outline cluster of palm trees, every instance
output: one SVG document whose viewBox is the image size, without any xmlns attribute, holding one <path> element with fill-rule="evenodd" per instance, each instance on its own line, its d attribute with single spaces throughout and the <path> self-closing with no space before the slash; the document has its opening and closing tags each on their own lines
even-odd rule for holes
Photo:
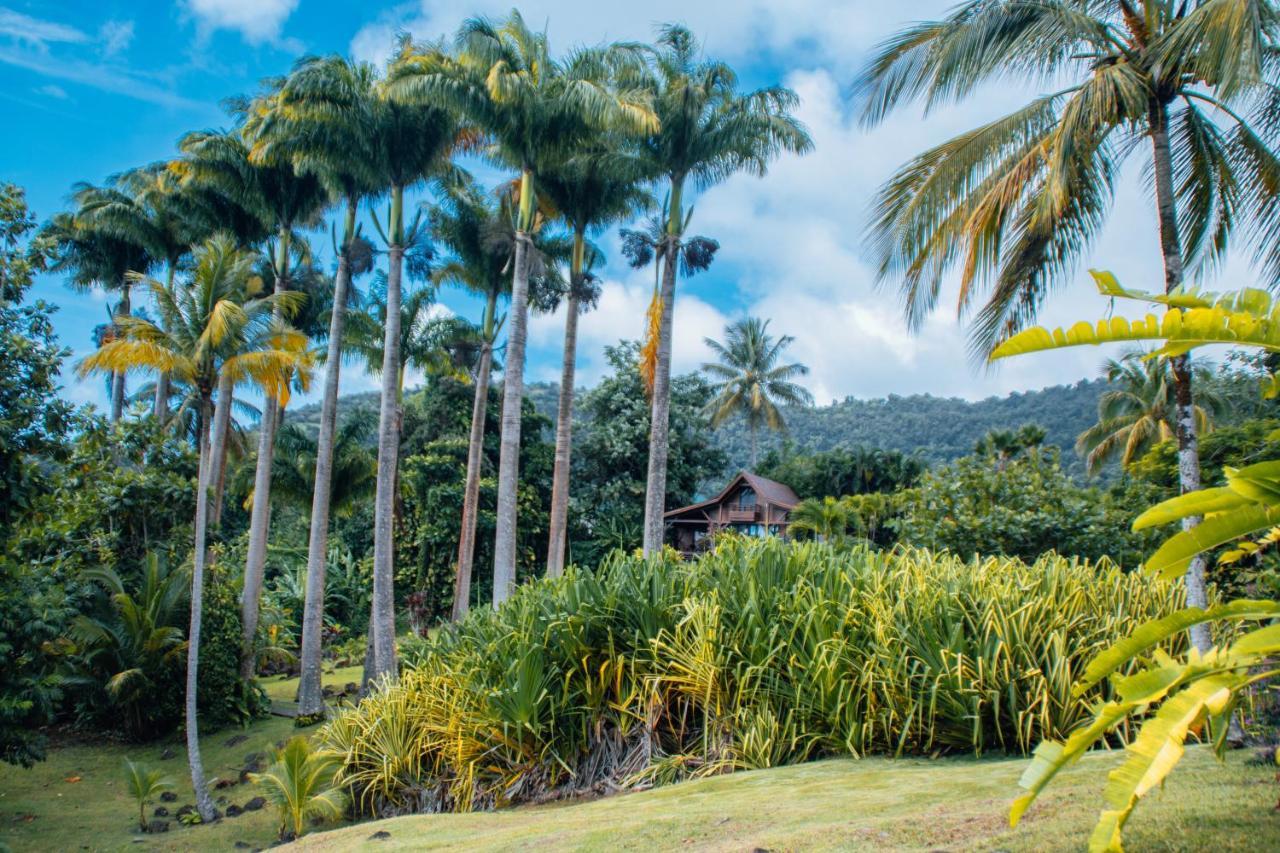
<svg viewBox="0 0 1280 853">
<path fill-rule="evenodd" d="M 126 373 L 142 370 L 155 376 L 153 414 L 171 424 L 191 420 L 200 460 L 188 651 L 187 738 L 199 812 L 213 817 L 199 756 L 194 686 L 198 678 L 201 602 L 210 533 L 221 517 L 235 389 L 253 385 L 263 393 L 242 598 L 244 675 L 251 678 L 269 525 L 274 449 L 290 390 L 307 388 L 319 363 L 324 365 L 321 417 L 315 447 L 301 657 L 300 714 L 321 714 L 320 653 L 326 554 L 333 493 L 340 366 L 355 332 L 363 330 L 360 354 L 381 376 L 374 505 L 374 559 L 369 670 L 375 676 L 394 677 L 393 515 L 405 365 L 433 361 L 476 380 L 454 616 L 468 610 L 488 383 L 500 330 L 505 332 L 493 603 L 508 598 L 515 583 L 519 431 L 529 307 L 564 301 L 566 322 L 547 571 L 557 575 L 564 565 L 577 317 L 595 301 L 600 254 L 590 235 L 656 207 L 649 257 L 656 263 L 651 354 L 652 424 L 644 548 L 661 548 L 665 488 L 672 321 L 678 268 L 689 274 L 709 264 L 715 241 L 687 237 L 689 195 L 743 170 L 760 175 L 781 151 L 805 152 L 812 143 L 792 114 L 796 97 L 784 87 L 741 92 L 731 68 L 703 57 L 695 36 L 680 26 L 662 27 L 653 45 L 616 44 L 553 55 L 547 36 L 529 29 L 515 10 L 502 21 L 468 19 L 450 45 L 401 40 L 385 71 L 338 56 L 308 57 L 253 96 L 230 102 L 236 123 L 230 131 L 189 133 L 176 159 L 129 172 L 106 187 L 78 187 L 75 212 L 60 215 L 48 226 L 61 247 L 60 264 L 78 286 L 100 285 L 118 293 L 114 321 L 80 369 L 111 376 L 111 419 L 123 416 Z M 484 298 L 480 326 L 431 319 L 429 292 L 457 284 Z M 337 263 L 331 286 L 317 271 L 306 236 L 332 211 L 337 213 L 332 236 Z M 377 264 L 385 256 L 385 276 L 370 314 L 352 313 L 354 278 Z M 514 174 L 495 193 L 485 193 L 458 163 L 476 156 Z M 132 292 L 144 287 L 155 318 L 133 312 Z M 411 213 L 407 197 L 427 187 L 435 203 Z M 430 288 L 406 293 L 406 277 L 430 277 Z"/>
</svg>

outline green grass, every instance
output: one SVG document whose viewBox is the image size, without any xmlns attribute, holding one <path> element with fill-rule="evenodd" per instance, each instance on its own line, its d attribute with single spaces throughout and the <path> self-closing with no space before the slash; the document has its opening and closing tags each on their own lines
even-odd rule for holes
<svg viewBox="0 0 1280 853">
<path fill-rule="evenodd" d="M 194 802 L 182 736 L 176 736 L 144 745 L 109 743 L 74 743 L 51 748 L 48 760 L 28 770 L 0 765 L 0 851 L 7 847 L 15 851 L 112 850 L 231 850 L 238 840 L 257 848 L 269 845 L 275 838 L 278 820 L 271 806 L 208 826 L 184 827 L 172 817 L 179 806 Z M 227 729 L 202 736 L 202 751 L 206 772 L 210 777 L 236 779 L 248 753 L 269 750 L 296 732 L 290 719 L 271 716 L 244 729 Z M 126 791 L 122 765 L 126 757 L 161 769 L 175 781 L 176 802 L 149 805 L 148 816 L 161 804 L 169 809 L 170 832 L 148 836 L 137 831 L 137 807 Z M 270 677 L 262 685 L 275 701 L 292 702 L 298 680 Z M 227 796 L 227 802 L 241 805 L 259 793 L 252 785 L 246 784 L 214 791 L 215 797 Z M 324 674 L 324 683 L 340 689 L 348 682 L 361 680 L 360 666 Z M 161 756 L 168 748 L 174 757 L 163 761 Z M 231 743 L 243 735 L 245 740 Z"/>
<path fill-rule="evenodd" d="M 588 802 L 539 806 L 488 813 L 404 817 L 309 835 L 293 848 L 309 851 L 457 849 L 483 850 L 755 850 L 1082 850 L 1100 805 L 1104 771 L 1116 763 L 1118 754 L 1094 754 L 1064 773 L 1015 831 L 1008 828 L 1007 813 L 1026 760 L 912 759 L 831 760 L 783 768 L 735 774 Z M 1230 754 L 1224 767 L 1205 748 L 1192 748 L 1163 791 L 1152 793 L 1131 821 L 1125 839 L 1129 850 L 1280 850 L 1280 817 L 1272 811 L 1279 792 L 1273 769 L 1245 766 L 1245 753 Z M 368 841 L 378 830 L 390 833 L 390 838 Z"/>
</svg>

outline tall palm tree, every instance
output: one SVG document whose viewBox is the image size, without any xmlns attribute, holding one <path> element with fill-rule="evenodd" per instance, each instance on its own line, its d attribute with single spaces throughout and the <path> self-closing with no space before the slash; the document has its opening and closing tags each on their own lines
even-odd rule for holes
<svg viewBox="0 0 1280 853">
<path fill-rule="evenodd" d="M 223 376 L 231 376 L 229 386 L 248 382 L 258 385 L 270 396 L 287 399 L 290 379 L 310 366 L 305 337 L 281 323 L 278 315 L 292 311 L 299 304 L 295 294 L 278 293 L 263 297 L 254 296 L 256 257 L 235 247 L 231 240 L 220 236 L 197 250 L 190 288 L 173 292 L 160 282 L 133 275 L 147 287 L 163 320 L 159 325 L 141 317 L 119 317 L 120 334 L 81 362 L 81 373 L 146 369 L 165 372 L 200 389 L 200 455 L 194 535 L 190 625 L 188 631 L 185 725 L 189 760 L 198 811 L 206 822 L 215 818 L 214 805 L 206 785 L 198 739 L 197 694 L 204 574 L 208 557 L 209 493 L 223 435 L 209 439 L 210 424 L 231 404 L 231 394 L 218 394 L 214 408 L 215 388 L 224 387 Z"/>
<path fill-rule="evenodd" d="M 742 170 L 764 176 L 769 162 L 784 151 L 804 153 L 813 146 L 808 134 L 790 113 L 798 103 L 795 93 L 783 87 L 770 87 L 746 93 L 738 92 L 736 74 L 725 63 L 703 60 L 697 39 L 685 27 L 670 25 L 661 28 L 653 54 L 650 86 L 659 127 L 642 142 L 642 154 L 667 188 L 667 216 L 659 258 L 663 268 L 659 307 L 652 320 L 658 331 L 653 361 L 652 406 L 643 545 L 646 556 L 660 550 L 663 541 L 669 428 L 672 327 L 677 267 L 688 219 L 683 203 L 687 183 L 704 189 Z"/>
<path fill-rule="evenodd" d="M 265 238 L 269 250 L 265 253 L 276 293 L 289 291 L 294 260 L 308 255 L 306 244 L 295 230 L 315 225 L 330 197 L 327 188 L 315 174 L 299 172 L 285 154 L 266 147 L 256 151 L 254 146 L 276 108 L 283 81 L 270 81 L 258 97 L 233 102 L 232 109 L 240 118 L 240 127 L 229 133 L 196 132 L 186 135 L 178 144 L 184 155 L 173 167 L 195 191 L 225 197 L 223 204 L 244 211 L 234 221 L 238 222 L 237 237 L 249 244 Z M 251 650 L 256 631 L 270 522 L 270 487 L 275 434 L 282 416 L 277 398 L 266 398 L 259 424 L 254 489 L 242 598 L 242 628 L 246 642 L 242 654 L 242 677 L 252 678 L 257 661 Z"/>
<path fill-rule="evenodd" d="M 612 91 L 606 82 L 611 66 L 605 51 L 583 50 L 563 62 L 552 57 L 546 34 L 532 32 L 515 9 L 501 24 L 480 18 L 466 20 L 456 37 L 456 56 L 435 48 L 404 55 L 392 72 L 392 91 L 409 100 L 440 100 L 454 105 L 485 139 L 485 152 L 493 159 L 520 172 L 519 202 L 503 391 L 494 562 L 494 604 L 500 604 L 512 594 L 515 582 L 518 468 L 532 237 L 537 211 L 537 183 L 541 166 L 598 131 L 616 128 L 637 131 L 652 130 L 656 122 L 641 93 Z"/>
<path fill-rule="evenodd" d="M 1182 288 L 1187 268 L 1202 273 L 1242 241 L 1271 283 L 1280 280 L 1280 246 L 1274 239 L 1280 199 L 1280 161 L 1271 149 L 1280 125 L 1274 99 L 1280 79 L 1280 9 L 1265 0 L 1161 0 L 1079 3 L 1066 0 L 967 0 L 941 20 L 914 24 L 884 43 L 862 76 L 866 121 L 873 124 L 906 102 L 921 100 L 931 106 L 965 98 L 983 84 L 1004 77 L 1051 81 L 1057 89 L 1008 114 L 927 151 L 906 164 L 880 191 L 872 231 L 883 277 L 899 277 L 909 322 L 917 328 L 937 300 L 944 274 L 957 265 L 961 268 L 960 311 L 973 309 L 985 293 L 971 336 L 972 351 L 984 358 L 997 343 L 1032 320 L 1051 288 L 1065 281 L 1104 223 L 1114 192 L 1114 177 L 1131 154 L 1148 152 L 1166 292 Z M 1200 473 L 1189 361 L 1184 355 L 1171 360 L 1182 491 L 1199 489 Z M 1189 605 L 1205 606 L 1204 557 L 1196 557 L 1186 574 Z M 1208 629 L 1200 625 L 1191 632 L 1197 648 L 1209 648 Z"/>
<path fill-rule="evenodd" d="M 1087 469 L 1091 474 L 1118 457 L 1121 467 L 1126 468 L 1155 444 L 1176 439 L 1176 401 L 1168 359 L 1154 357 L 1143 351 L 1130 351 L 1118 359 L 1107 359 L 1103 371 L 1110 386 L 1100 397 L 1098 407 L 1098 422 L 1081 433 L 1076 440 L 1076 452 L 1085 456 Z M 1198 381 L 1197 404 L 1194 408 L 1197 434 L 1202 435 L 1212 429 L 1212 418 L 1221 409 L 1221 399 L 1202 384 L 1212 375 L 1207 365 L 1192 362 L 1191 368 L 1194 379 Z"/>
<path fill-rule="evenodd" d="M 779 364 L 784 352 L 795 339 L 786 334 L 776 339 L 767 332 L 769 321 L 748 317 L 726 326 L 724 343 L 705 337 L 704 342 L 718 358 L 717 362 L 704 363 L 701 368 L 714 379 L 716 396 L 706 405 L 712 427 L 718 427 L 733 416 L 742 416 L 746 420 L 750 436 L 750 463 L 753 469 L 757 462 L 758 432 L 762 426 L 775 431 L 784 431 L 787 425 L 778 405 L 804 406 L 813 404 L 812 394 L 792 380 L 809 373 L 807 366 L 797 363 Z"/>
<path fill-rule="evenodd" d="M 347 514 L 360 502 L 372 496 L 376 478 L 376 460 L 365 442 L 373 435 L 376 424 L 374 413 L 368 409 L 358 409 L 340 425 L 333 439 L 331 464 L 333 473 L 333 480 L 330 492 L 330 513 Z M 284 424 L 278 432 L 273 477 L 273 494 L 304 512 L 312 510 L 319 443 L 296 424 Z"/>
<path fill-rule="evenodd" d="M 594 148 L 562 160 L 543 170 L 540 182 L 542 192 L 572 231 L 572 249 L 566 298 L 564 348 L 558 399 L 555 453 L 550 513 L 547 576 L 559 576 L 563 570 L 566 546 L 577 334 L 578 314 L 594 305 L 598 298 L 598 285 L 590 269 L 602 257 L 587 241 L 588 234 L 629 218 L 652 203 L 651 196 L 641 187 L 647 177 L 642 160 L 621 153 L 628 140 L 604 138 L 596 141 Z"/>
</svg>

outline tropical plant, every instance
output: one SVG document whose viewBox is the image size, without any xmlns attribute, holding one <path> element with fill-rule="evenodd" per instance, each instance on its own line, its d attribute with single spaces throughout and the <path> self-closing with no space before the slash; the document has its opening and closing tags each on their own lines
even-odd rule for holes
<svg viewBox="0 0 1280 853">
<path fill-rule="evenodd" d="M 1085 456 L 1088 473 L 1095 473 L 1103 466 L 1118 457 L 1121 467 L 1126 469 L 1157 443 L 1174 440 L 1176 435 L 1174 390 L 1168 362 L 1140 350 L 1125 353 L 1120 359 L 1107 359 L 1103 371 L 1111 387 L 1099 400 L 1098 423 L 1081 433 L 1076 442 L 1077 453 Z M 1197 402 L 1193 409 L 1198 437 L 1212 430 L 1212 417 L 1222 409 L 1221 400 L 1212 390 L 1212 372 L 1207 364 L 1192 362 L 1189 367 L 1195 380 Z"/>
<path fill-rule="evenodd" d="M 1118 726 L 1158 705 L 1127 748 L 1128 759 L 1109 774 L 1103 810 L 1088 843 L 1091 850 L 1121 850 L 1123 827 L 1143 796 L 1164 781 L 1183 755 L 1186 738 L 1208 726 L 1219 755 L 1229 742 L 1236 705 L 1248 686 L 1280 674 L 1273 662 L 1280 649 L 1280 602 L 1241 600 L 1205 607 L 1190 607 L 1141 625 L 1089 663 L 1075 689 L 1079 694 L 1109 679 L 1116 697 L 1096 708 L 1093 718 L 1064 741 L 1048 740 L 1040 744 L 1020 784 L 1028 791 L 1011 808 L 1010 821 L 1014 826 L 1054 776 Z M 993 352 L 992 359 L 1039 351 L 1119 340 L 1160 341 L 1156 356 L 1184 356 L 1195 347 L 1209 343 L 1226 343 L 1280 353 L 1280 305 L 1265 291 L 1249 289 L 1221 295 L 1178 290 L 1169 295 L 1124 291 L 1110 274 L 1094 273 L 1103 295 L 1167 306 L 1166 315 L 1133 322 L 1117 318 L 1055 330 L 1032 328 L 1012 337 Z M 1227 485 L 1182 494 L 1148 509 L 1134 521 L 1134 529 L 1148 529 L 1203 515 L 1204 522 L 1183 529 L 1165 541 L 1145 563 L 1146 572 L 1166 581 L 1185 574 L 1193 561 L 1209 550 L 1240 540 L 1236 548 L 1223 556 L 1228 561 L 1254 554 L 1280 540 L 1280 461 L 1224 469 Z M 1184 658 L 1172 657 L 1158 645 L 1211 622 L 1227 622 L 1228 630 L 1204 652 L 1196 641 Z M 1274 376 L 1263 392 L 1272 397 L 1280 387 L 1280 379 Z M 1268 623 L 1242 633 L 1238 625 L 1244 622 Z"/>
<path fill-rule="evenodd" d="M 645 499 L 644 552 L 649 556 L 660 550 L 663 542 L 669 436 L 671 339 L 677 267 L 682 259 L 682 243 L 692 211 L 686 213 L 683 200 L 687 182 L 703 189 L 743 170 L 763 176 L 770 161 L 783 152 L 805 153 L 813 146 L 806 132 L 791 114 L 798 101 L 793 91 L 782 87 L 771 87 L 744 93 L 738 91 L 736 74 L 724 63 L 702 59 L 697 39 L 685 27 L 669 25 L 660 30 L 648 80 L 657 121 L 653 131 L 641 142 L 641 151 L 650 168 L 668 186 L 662 244 L 657 252 L 662 268 L 662 284 L 656 311 L 651 311 L 650 327 L 656 327 L 653 367 L 650 459 Z"/>
<path fill-rule="evenodd" d="M 230 393 L 220 393 L 213 411 L 214 388 L 252 382 L 279 401 L 286 401 L 295 375 L 307 379 L 310 359 L 303 336 L 281 324 L 276 315 L 299 305 L 297 295 L 283 292 L 256 297 L 257 280 L 253 275 L 255 255 L 237 249 L 228 238 L 218 236 L 197 250 L 190 288 L 172 293 L 160 282 L 136 276 L 149 289 L 163 320 L 160 325 L 142 318 L 119 318 L 121 335 L 81 361 L 80 372 L 148 369 L 168 373 L 200 389 L 200 460 L 197 491 L 187 669 L 185 724 L 189 759 L 198 809 L 203 820 L 211 820 L 215 809 L 205 784 L 198 744 L 197 700 L 200 636 L 212 484 L 217 474 L 214 463 L 226 438 L 224 429 L 210 439 L 210 427 L 230 407 Z"/>
<path fill-rule="evenodd" d="M 1273 108 L 1280 72 L 1272 57 L 1280 46 L 1280 10 L 1269 0 L 1151 0 L 1139 4 L 966 0 L 941 20 L 914 24 L 883 43 L 861 77 L 865 122 L 872 125 L 907 102 L 922 101 L 931 107 L 969 97 L 982 85 L 1007 75 L 1049 83 L 1061 88 L 915 157 L 887 182 L 877 198 L 872 238 L 882 277 L 898 277 L 909 323 L 917 328 L 936 303 L 946 273 L 961 268 L 958 308 L 963 313 L 980 305 L 971 336 L 973 353 L 984 359 L 997 343 L 1033 320 L 1047 294 L 1068 277 L 1105 223 L 1121 166 L 1136 152 L 1147 150 L 1166 294 L 1180 290 L 1186 274 L 1209 271 L 1238 244 L 1252 252 L 1265 279 L 1280 281 L 1280 253 L 1273 238 L 1280 194 L 1280 162 L 1272 148 L 1280 128 L 1280 112 Z M 1183 492 L 1201 487 L 1189 364 L 1184 353 L 1170 358 Z M 1188 593 L 1192 605 L 1205 606 L 1204 560 L 1189 566 Z M 1197 629 L 1194 639 L 1202 652 L 1209 649 L 1208 633 Z"/>
<path fill-rule="evenodd" d="M 520 172 L 515 248 L 504 378 L 494 573 L 494 603 L 508 599 L 515 585 L 518 466 L 531 254 L 529 250 L 537 218 L 537 182 L 545 165 L 602 129 L 638 132 L 655 129 L 656 121 L 642 92 L 610 88 L 610 67 L 629 50 L 580 50 L 565 61 L 552 57 L 547 34 L 531 31 L 516 9 L 501 23 L 479 18 L 467 20 L 456 35 L 457 52 L 452 56 L 437 48 L 405 54 L 391 72 L 393 92 L 408 99 L 449 103 L 486 139 L 485 154 Z"/>
<path fill-rule="evenodd" d="M 147 805 L 161 793 L 174 788 L 174 781 L 161 770 L 149 768 L 141 763 L 126 759 L 124 766 L 124 773 L 127 793 L 137 801 L 139 812 L 139 829 L 145 832 L 147 824 L 145 812 Z"/>
<path fill-rule="evenodd" d="M 748 317 L 726 326 L 724 343 L 705 337 L 704 342 L 718 358 L 717 362 L 703 363 L 702 370 L 713 378 L 716 397 L 708 404 L 711 426 L 718 427 L 732 417 L 739 416 L 746 420 L 751 438 L 751 465 L 753 470 L 757 462 L 757 435 L 761 425 L 775 431 L 785 431 L 787 425 L 778 405 L 801 406 L 813 404 L 812 394 L 792 380 L 808 374 L 808 368 L 800 363 L 778 364 L 784 351 L 795 339 L 786 334 L 775 339 L 767 332 L 769 321 Z"/>
<path fill-rule="evenodd" d="M 463 811 L 539 800 L 598 784 L 627 787 L 837 755 L 1024 752 L 1048 732 L 1069 733 L 1108 692 L 1105 688 L 1074 696 L 1070 686 L 1085 661 L 1148 618 L 1162 617 L 1176 608 L 1177 587 L 1101 564 L 1050 556 L 1029 565 L 1006 557 L 972 560 L 911 550 L 884 553 L 821 544 L 727 537 L 696 563 L 615 553 L 595 573 L 569 568 L 563 576 L 526 585 L 502 608 L 473 612 L 457 626 L 430 637 L 399 681 L 328 723 L 320 738 L 344 761 L 335 783 L 350 792 L 357 813 L 380 815 L 421 807 L 422 791 L 430 791 L 434 810 Z M 1174 653 L 1186 642 L 1174 637 L 1163 646 Z"/>
<path fill-rule="evenodd" d="M 810 533 L 822 542 L 842 543 L 852 522 L 849 505 L 843 500 L 830 496 L 819 499 L 807 499 L 800 502 L 789 514 L 789 531 Z"/>
<path fill-rule="evenodd" d="M 329 750 L 314 748 L 307 736 L 296 735 L 276 752 L 274 763 L 262 773 L 250 774 L 250 781 L 262 787 L 267 798 L 276 806 L 280 816 L 280 836 L 282 840 L 296 839 L 303 834 L 307 820 L 312 818 L 331 819 L 341 816 L 346 800 L 342 791 L 330 786 L 338 764 L 338 757 Z"/>
</svg>

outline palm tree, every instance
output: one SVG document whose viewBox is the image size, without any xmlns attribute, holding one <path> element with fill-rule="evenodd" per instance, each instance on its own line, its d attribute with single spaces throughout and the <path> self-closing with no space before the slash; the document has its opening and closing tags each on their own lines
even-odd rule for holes
<svg viewBox="0 0 1280 853">
<path fill-rule="evenodd" d="M 644 553 L 649 556 L 662 548 L 664 527 L 670 400 L 671 339 L 677 265 L 688 220 L 683 203 L 687 182 L 704 189 L 744 169 L 763 176 L 770 161 L 784 151 L 803 153 L 813 147 L 809 136 L 790 113 L 798 102 L 794 92 L 782 87 L 770 87 L 743 94 L 738 91 L 736 74 L 726 64 L 702 59 L 697 39 L 685 27 L 669 25 L 661 29 L 653 55 L 651 89 L 659 126 L 640 146 L 652 170 L 667 186 L 667 218 L 658 257 L 663 266 L 659 308 L 652 321 L 658 331 L 653 362 L 652 405 L 649 461 L 645 502 Z"/>
<path fill-rule="evenodd" d="M 404 55 L 392 72 L 392 90 L 405 99 L 450 102 L 485 139 L 488 156 L 520 172 L 519 201 L 503 393 L 494 561 L 494 605 L 504 602 L 515 588 L 517 487 L 532 238 L 537 211 L 536 187 L 542 165 L 569 151 L 596 131 L 616 128 L 637 131 L 652 130 L 656 122 L 643 97 L 633 92 L 614 93 L 605 82 L 611 64 L 606 52 L 585 50 L 562 62 L 552 58 L 546 34 L 531 31 L 515 9 L 501 24 L 480 18 L 466 20 L 458 34 L 456 56 L 435 48 Z"/>
<path fill-rule="evenodd" d="M 909 162 L 881 189 L 872 231 L 883 277 L 900 276 L 908 320 L 916 328 L 936 302 L 944 275 L 958 263 L 961 270 L 959 310 L 968 311 L 986 294 L 971 335 L 973 352 L 984 358 L 998 342 L 1031 321 L 1051 288 L 1065 280 L 1105 222 L 1117 172 L 1132 153 L 1148 150 L 1166 293 L 1182 289 L 1186 269 L 1203 273 L 1243 238 L 1269 282 L 1280 280 L 1280 246 L 1273 238 L 1280 195 L 1280 163 L 1270 146 L 1280 128 L 1280 115 L 1271 107 L 1280 78 L 1277 56 L 1280 12 L 1272 2 L 1207 0 L 1094 3 L 1059 0 L 967 0 L 942 20 L 916 24 L 885 42 L 862 76 L 866 123 L 875 123 L 903 103 L 920 99 L 931 106 L 967 97 L 984 83 L 1007 76 L 1065 83 L 1056 91 L 1036 98 L 1024 107 L 931 149 Z M 1199 489 L 1200 473 L 1189 361 L 1181 355 L 1171 360 L 1182 491 Z M 1204 557 L 1197 557 L 1187 571 L 1188 605 L 1205 606 Z M 1197 626 L 1192 639 L 1203 652 L 1210 644 L 1207 628 Z"/>
<path fill-rule="evenodd" d="M 1076 442 L 1076 452 L 1086 457 L 1087 470 L 1091 474 L 1118 457 L 1122 468 L 1126 468 L 1156 444 L 1176 438 L 1175 408 L 1176 402 L 1168 359 L 1140 351 L 1131 351 L 1116 359 L 1107 359 L 1103 371 L 1111 387 L 1098 399 L 1098 422 L 1080 434 Z M 1199 384 L 1198 403 L 1194 408 L 1197 435 L 1202 435 L 1212 429 L 1212 417 L 1221 409 L 1221 400 L 1202 384 L 1212 375 L 1207 366 L 1193 361 L 1191 368 L 1194 378 Z"/>
<path fill-rule="evenodd" d="M 232 104 L 241 119 L 241 128 L 231 133 L 191 132 L 178 143 L 184 155 L 173 167 L 195 191 L 225 199 L 216 204 L 232 210 L 237 236 L 245 245 L 267 238 L 267 258 L 277 294 L 289 291 L 294 255 L 306 255 L 306 243 L 295 235 L 295 228 L 315 225 L 329 197 L 326 188 L 315 175 L 298 173 L 289 159 L 271 150 L 253 151 L 253 142 L 272 114 L 282 83 L 278 80 L 257 98 Z M 264 402 L 259 428 L 254 487 L 255 500 L 252 508 L 242 598 L 242 628 L 243 632 L 242 677 L 249 679 L 255 674 L 256 659 L 252 651 L 256 630 L 270 524 L 270 487 L 275 434 L 282 415 L 277 398 L 269 396 Z"/>
<path fill-rule="evenodd" d="M 357 504 L 372 496 L 376 478 L 376 459 L 364 443 L 374 432 L 376 424 L 374 414 L 370 409 L 358 409 L 339 426 L 333 438 L 331 450 L 332 485 L 330 490 L 329 513 L 348 514 Z M 305 512 L 314 510 L 315 479 L 320 443 L 295 424 L 284 424 L 277 434 L 277 452 L 273 461 L 272 494 Z"/>
<path fill-rule="evenodd" d="M 550 513 L 547 575 L 553 577 L 562 574 L 565 559 L 572 435 L 571 431 L 576 359 L 578 314 L 594 305 L 598 298 L 598 286 L 590 268 L 603 257 L 587 241 L 587 234 L 628 218 L 638 210 L 651 205 L 652 199 L 641 187 L 646 176 L 643 163 L 636 157 L 617 154 L 627 141 L 606 138 L 596 141 L 594 149 L 565 159 L 544 170 L 540 182 L 541 191 L 572 231 L 573 241 L 566 302 L 564 348 L 558 399 L 555 454 Z"/>
<path fill-rule="evenodd" d="M 190 288 L 173 293 L 160 282 L 133 275 L 147 287 L 163 319 L 159 325 L 144 318 L 120 317 L 121 333 L 85 359 L 80 366 L 81 373 L 148 369 L 167 373 L 200 389 L 200 456 L 194 536 L 190 626 L 188 636 L 185 726 L 189 759 L 198 810 L 203 820 L 212 820 L 216 812 L 206 784 L 198 743 L 197 693 L 203 586 L 207 552 L 210 487 L 215 477 L 214 460 L 219 458 L 219 442 L 225 442 L 225 433 L 209 441 L 210 426 L 231 403 L 230 394 L 219 394 L 213 410 L 214 389 L 223 386 L 223 376 L 231 376 L 230 386 L 250 381 L 278 400 L 287 400 L 290 378 L 309 367 L 305 337 L 280 323 L 277 315 L 294 310 L 299 302 L 296 294 L 278 293 L 263 297 L 255 297 L 254 255 L 237 249 L 230 239 L 218 236 L 197 251 Z"/>
<path fill-rule="evenodd" d="M 757 463 L 758 430 L 762 426 L 775 431 L 785 431 L 786 425 L 778 404 L 797 406 L 813 404 L 812 394 L 791 380 L 808 374 L 808 368 L 800 363 L 778 364 L 784 351 L 795 339 L 786 334 L 776 339 L 767 333 L 769 321 L 748 317 L 726 326 L 724 344 L 705 337 L 704 342 L 718 357 L 718 362 L 704 363 L 701 368 L 717 381 L 714 386 L 716 396 L 706 405 L 712 427 L 716 428 L 735 415 L 745 417 L 749 429 L 752 467 Z"/>
<path fill-rule="evenodd" d="M 800 502 L 789 514 L 789 530 L 808 532 L 823 542 L 842 542 L 853 520 L 848 502 L 831 496 L 820 499 L 808 499 Z"/>
</svg>

